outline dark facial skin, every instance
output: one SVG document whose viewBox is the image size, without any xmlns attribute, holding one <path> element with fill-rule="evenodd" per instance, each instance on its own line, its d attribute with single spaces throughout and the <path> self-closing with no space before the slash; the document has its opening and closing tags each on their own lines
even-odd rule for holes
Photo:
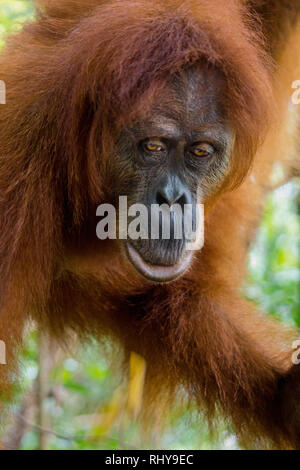
<svg viewBox="0 0 300 470">
<path fill-rule="evenodd" d="M 191 204 L 195 207 L 198 192 L 198 202 L 205 203 L 216 191 L 227 173 L 229 165 L 233 138 L 226 124 L 226 118 L 221 102 L 224 91 L 223 77 L 214 69 L 204 66 L 200 71 L 190 70 L 179 76 L 175 76 L 154 105 L 150 116 L 139 122 L 135 122 L 131 128 L 124 130 L 118 142 L 111 171 L 114 176 L 114 184 L 118 189 L 118 195 L 127 195 L 128 205 L 142 203 L 150 210 L 151 204 L 179 204 L 184 210 L 184 204 Z M 129 260 L 142 275 L 153 281 L 168 282 L 182 275 L 189 265 L 193 254 L 186 250 L 186 241 L 184 237 L 180 240 L 175 239 L 173 229 L 169 240 L 161 239 L 155 240 L 131 240 L 125 243 L 125 250 Z"/>
</svg>

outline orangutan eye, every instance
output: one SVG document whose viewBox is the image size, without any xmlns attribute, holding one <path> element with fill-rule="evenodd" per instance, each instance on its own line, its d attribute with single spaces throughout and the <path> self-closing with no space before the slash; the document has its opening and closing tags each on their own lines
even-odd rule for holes
<svg viewBox="0 0 300 470">
<path fill-rule="evenodd" d="M 156 140 L 149 140 L 145 142 L 144 143 L 144 148 L 146 151 L 155 153 L 158 152 L 164 152 L 166 148 L 165 149 L 165 145 L 160 141 Z"/>
<path fill-rule="evenodd" d="M 193 146 L 192 146 L 191 150 L 190 150 L 193 155 L 199 158 L 203 158 L 211 156 L 214 152 L 215 150 L 213 146 L 207 143 L 203 142 L 204 143 L 198 143 Z"/>
</svg>

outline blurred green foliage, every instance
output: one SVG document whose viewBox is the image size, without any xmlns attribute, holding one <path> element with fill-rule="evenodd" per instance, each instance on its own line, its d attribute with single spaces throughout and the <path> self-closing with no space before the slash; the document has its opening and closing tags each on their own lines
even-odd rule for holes
<svg viewBox="0 0 300 470">
<path fill-rule="evenodd" d="M 159 435 L 144 438 L 137 423 L 124 419 L 122 412 L 118 412 L 105 432 L 99 432 L 99 420 L 108 423 L 116 405 L 115 392 L 120 386 L 119 380 L 120 374 L 112 370 L 110 364 L 98 344 L 92 342 L 71 353 L 58 353 L 59 358 L 53 361 L 47 384 L 47 394 L 42 405 L 48 417 L 47 447 L 51 449 L 93 449 L 144 448 L 191 449 L 236 448 L 235 437 L 220 424 L 219 433 L 213 440 L 206 425 L 192 410 L 188 410 L 180 403 L 173 409 L 168 418 L 167 428 Z M 276 191 L 268 197 L 264 217 L 256 240 L 249 254 L 249 279 L 245 289 L 247 297 L 261 306 L 264 310 L 286 322 L 300 326 L 299 303 L 299 202 L 300 188 L 298 183 L 289 183 Z M 39 372 L 39 358 L 40 350 L 36 332 L 32 331 L 29 335 L 23 355 L 23 369 L 22 390 L 16 390 L 16 403 L 13 408 L 15 419 L 7 425 L 5 431 L 8 436 L 6 443 L 14 442 L 16 433 L 21 426 L 17 416 L 22 415 L 24 428 L 18 446 L 23 449 L 36 449 L 40 447 L 41 431 L 36 427 L 38 411 L 36 385 Z M 0 47 L 4 40 L 5 34 L 19 28 L 23 21 L 31 18 L 33 14 L 32 1 L 0 0 Z"/>
<path fill-rule="evenodd" d="M 23 22 L 32 18 L 34 13 L 32 5 L 33 2 L 29 0 L 8 0 L 0 0 L 0 47 L 4 42 L 4 38 L 7 33 L 18 29 L 21 27 Z"/>
<path fill-rule="evenodd" d="M 300 264 L 299 260 L 300 248 L 299 244 L 300 224 L 300 187 L 298 182 L 291 182 L 279 188 L 270 195 L 267 200 L 263 220 L 255 242 L 249 255 L 249 272 L 250 282 L 246 289 L 246 296 L 260 305 L 262 309 L 288 324 L 300 326 L 299 297 Z"/>
</svg>

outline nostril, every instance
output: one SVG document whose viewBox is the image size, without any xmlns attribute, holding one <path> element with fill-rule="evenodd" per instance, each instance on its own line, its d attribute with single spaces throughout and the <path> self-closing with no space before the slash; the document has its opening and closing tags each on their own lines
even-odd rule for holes
<svg viewBox="0 0 300 470">
<path fill-rule="evenodd" d="M 172 197 L 168 197 L 163 191 L 159 190 L 158 190 L 156 194 L 156 203 L 159 205 L 166 204 L 170 206 L 175 204 L 179 204 L 183 209 L 185 204 L 187 204 L 187 198 L 185 193 L 182 194 L 178 196 L 178 194 L 176 195 L 173 194 Z"/>
<path fill-rule="evenodd" d="M 165 204 L 170 205 L 170 203 L 167 197 L 164 195 L 159 191 L 158 191 L 156 195 L 156 201 L 158 205 L 160 205 Z"/>
<path fill-rule="evenodd" d="M 184 205 L 187 204 L 187 198 L 185 194 L 183 194 L 174 202 L 179 205 L 180 205 L 182 209 L 184 209 Z"/>
</svg>

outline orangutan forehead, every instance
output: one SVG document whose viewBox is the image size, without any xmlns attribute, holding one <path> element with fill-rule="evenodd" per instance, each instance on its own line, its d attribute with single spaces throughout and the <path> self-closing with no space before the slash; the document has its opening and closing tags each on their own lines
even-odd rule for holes
<svg viewBox="0 0 300 470">
<path fill-rule="evenodd" d="M 222 100 L 224 94 L 225 82 L 222 75 L 218 70 L 206 67 L 196 69 L 194 68 L 173 76 L 166 82 L 165 86 L 156 97 L 151 108 L 150 112 L 146 118 L 137 123 L 137 126 L 141 128 L 153 129 L 154 134 L 159 135 L 160 132 L 174 136 L 182 132 L 183 127 L 188 129 L 209 127 L 214 126 L 223 126 L 226 122 L 226 114 Z"/>
</svg>

